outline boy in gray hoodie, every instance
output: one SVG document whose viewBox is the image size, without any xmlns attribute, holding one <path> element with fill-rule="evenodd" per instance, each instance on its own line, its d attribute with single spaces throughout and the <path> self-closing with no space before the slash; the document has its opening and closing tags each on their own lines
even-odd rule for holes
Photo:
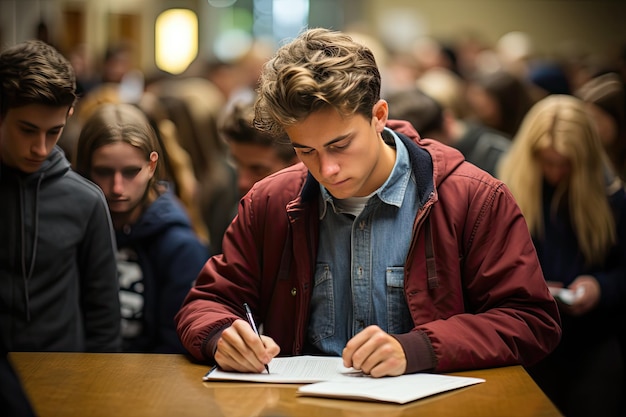
<svg viewBox="0 0 626 417">
<path fill-rule="evenodd" d="M 112 227 L 106 202 L 100 189 L 73 171 L 57 143 L 76 102 L 76 81 L 71 65 L 58 51 L 42 41 L 27 41 L 1 51 L 0 59 L 0 335 L 8 351 L 118 351 L 120 347 L 120 312 Z"/>
</svg>

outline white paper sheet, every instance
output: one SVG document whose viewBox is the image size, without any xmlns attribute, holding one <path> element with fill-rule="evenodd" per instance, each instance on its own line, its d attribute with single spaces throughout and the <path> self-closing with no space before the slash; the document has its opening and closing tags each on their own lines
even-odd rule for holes
<svg viewBox="0 0 626 417">
<path fill-rule="evenodd" d="M 330 381 L 314 383 L 298 388 L 298 394 L 312 396 L 390 402 L 402 404 L 443 392 L 485 382 L 485 379 L 442 375 L 438 374 L 419 373 L 392 377 L 374 378 L 366 376 L 359 378 L 340 376 Z"/>
<path fill-rule="evenodd" d="M 346 373 L 355 372 L 347 368 L 343 367 L 343 363 L 341 357 L 309 356 L 281 357 L 274 358 L 269 364 L 270 373 L 244 373 L 224 371 L 218 368 L 212 370 L 202 379 L 206 381 L 215 380 L 245 381 L 254 382 L 277 383 L 309 383 L 329 380 Z"/>
</svg>

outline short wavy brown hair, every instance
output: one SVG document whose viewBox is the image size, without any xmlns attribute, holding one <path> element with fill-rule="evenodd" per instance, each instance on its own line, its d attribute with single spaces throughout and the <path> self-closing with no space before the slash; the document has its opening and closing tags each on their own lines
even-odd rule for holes
<svg viewBox="0 0 626 417">
<path fill-rule="evenodd" d="M 265 65 L 261 74 L 255 110 L 254 125 L 259 129 L 276 134 L 283 132 L 285 127 L 303 120 L 313 112 L 328 107 L 334 108 L 343 116 L 361 114 L 369 119 L 372 115 L 373 106 L 380 98 L 381 76 L 372 51 L 343 33 L 326 29 L 317 28 L 304 31 L 294 40 L 278 49 L 277 53 Z"/>
<path fill-rule="evenodd" d="M 39 104 L 57 107 L 66 106 L 73 107 L 77 99 L 75 73 L 69 61 L 53 47 L 40 40 L 29 40 L 6 49 L 0 53 L 0 117 L 4 117 L 9 109 L 31 104 Z"/>
</svg>

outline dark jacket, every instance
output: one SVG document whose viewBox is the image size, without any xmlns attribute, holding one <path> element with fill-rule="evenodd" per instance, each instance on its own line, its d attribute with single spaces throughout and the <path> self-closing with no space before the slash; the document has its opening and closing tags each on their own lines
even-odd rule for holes
<svg viewBox="0 0 626 417">
<path fill-rule="evenodd" d="M 546 281 L 560 282 L 564 287 L 569 286 L 579 275 L 591 275 L 599 282 L 601 296 L 598 305 L 592 311 L 580 316 L 562 315 L 563 331 L 567 330 L 561 345 L 561 349 L 573 352 L 583 352 L 586 345 L 601 343 L 607 338 L 616 338 L 620 327 L 615 325 L 615 321 L 624 316 L 624 303 L 626 299 L 626 193 L 621 184 L 616 187 L 607 187 L 607 195 L 616 225 L 616 243 L 611 247 L 602 263 L 590 265 L 586 263 L 579 246 L 567 205 L 563 205 L 555 216 L 552 205 L 555 189 L 544 181 L 542 194 L 543 214 L 545 221 L 543 237 L 533 239 Z M 589 337 L 589 328 L 594 328 L 595 337 Z"/>
<path fill-rule="evenodd" d="M 432 140 L 420 140 L 409 123 L 390 121 L 387 126 L 408 137 L 400 135 L 409 152 L 422 205 L 413 224 L 414 236 L 405 265 L 405 295 L 415 326 L 411 332 L 394 336 L 401 342 L 407 357 L 407 373 L 425 370 L 446 371 L 533 363 L 541 359 L 558 344 L 561 333 L 557 307 L 546 286 L 526 224 L 508 189 L 499 181 L 465 161 L 458 151 Z M 318 241 L 319 218 L 318 214 L 319 186 L 302 163 L 279 172 L 256 184 L 241 201 L 238 216 L 226 232 L 222 255 L 215 256 L 206 264 L 177 317 L 179 334 L 186 348 L 199 360 L 212 360 L 216 341 L 224 327 L 243 315 L 241 304 L 247 301 L 264 327 L 264 332 L 278 343 L 284 355 L 302 354 L 305 343 Z"/>
<path fill-rule="evenodd" d="M 124 339 L 123 350 L 138 352 L 183 353 L 184 349 L 176 333 L 174 318 L 198 274 L 209 257 L 209 251 L 193 231 L 188 215 L 172 193 L 168 191 L 160 195 L 146 210 L 134 225 L 130 229 L 115 232 L 119 251 L 131 249 L 134 254 L 142 275 L 143 308 L 141 313 L 142 331 L 140 335 L 131 339 Z"/>
<path fill-rule="evenodd" d="M 100 189 L 72 170 L 60 148 L 55 147 L 40 170 L 32 174 L 25 174 L 0 164 L 0 330 L 8 351 L 117 351 L 120 347 L 120 310 L 112 228 L 107 204 Z"/>
<path fill-rule="evenodd" d="M 486 171 L 491 175 L 496 176 L 498 164 L 503 155 L 507 152 L 511 145 L 511 140 L 503 134 L 478 123 L 468 122 L 464 122 L 466 130 L 460 139 L 452 145 L 464 155 L 467 161 Z"/>
<path fill-rule="evenodd" d="M 26 393 L 23 387 L 19 376 L 15 370 L 9 358 L 6 349 L 2 346 L 0 349 L 0 382 L 0 408 L 4 417 L 36 417 L 29 398 Z M 1 340 L 0 345 L 4 345 Z"/>
</svg>

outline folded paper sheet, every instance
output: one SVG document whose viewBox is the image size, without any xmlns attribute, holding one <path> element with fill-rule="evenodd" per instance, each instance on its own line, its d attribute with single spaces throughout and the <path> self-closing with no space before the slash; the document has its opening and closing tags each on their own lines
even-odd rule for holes
<svg viewBox="0 0 626 417">
<path fill-rule="evenodd" d="M 374 378 L 367 376 L 357 378 L 346 376 L 340 376 L 333 380 L 306 385 L 298 388 L 298 394 L 310 396 L 389 402 L 402 404 L 443 392 L 485 382 L 485 379 L 443 375 L 435 374 L 419 373 L 392 377 Z"/>
</svg>

